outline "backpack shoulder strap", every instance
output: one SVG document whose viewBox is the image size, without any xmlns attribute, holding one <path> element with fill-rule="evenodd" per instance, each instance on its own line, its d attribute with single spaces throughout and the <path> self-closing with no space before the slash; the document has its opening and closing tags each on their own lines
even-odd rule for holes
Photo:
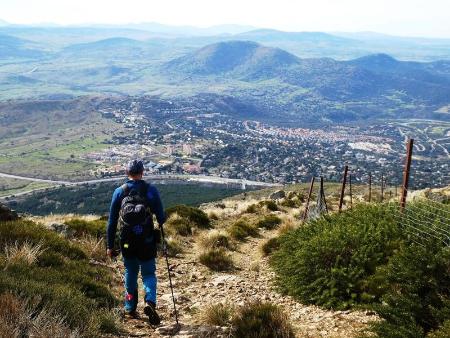
<svg viewBox="0 0 450 338">
<path fill-rule="evenodd" d="M 124 193 L 123 197 L 124 197 L 128 196 L 130 188 L 129 190 L 129 188 L 127 183 L 123 183 L 125 184 L 121 185 L 121 187 Z"/>
</svg>

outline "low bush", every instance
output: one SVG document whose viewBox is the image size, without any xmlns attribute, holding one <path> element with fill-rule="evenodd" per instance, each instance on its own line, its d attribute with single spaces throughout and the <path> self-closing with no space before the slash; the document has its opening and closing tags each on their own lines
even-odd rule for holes
<svg viewBox="0 0 450 338">
<path fill-rule="evenodd" d="M 181 243 L 177 236 L 169 236 L 166 240 L 167 249 L 167 253 L 169 257 L 175 257 L 183 252 L 183 248 Z"/>
<path fill-rule="evenodd" d="M 233 262 L 231 257 L 224 248 L 217 249 L 211 249 L 204 252 L 199 255 L 199 259 L 200 263 L 206 266 L 210 269 L 214 271 L 227 271 L 233 269 Z"/>
<path fill-rule="evenodd" d="M 240 308 L 232 320 L 232 336 L 238 338 L 242 337 L 251 338 L 293 338 L 294 336 L 293 329 L 286 314 L 276 305 L 268 303 L 254 302 L 256 303 L 250 303 Z"/>
<path fill-rule="evenodd" d="M 271 200 L 265 200 L 267 201 L 263 201 L 259 202 L 259 205 L 263 207 L 265 207 L 270 211 L 278 211 L 279 209 L 276 203 L 277 202 L 275 202 Z"/>
<path fill-rule="evenodd" d="M 167 231 L 168 235 L 169 234 L 184 236 L 188 236 L 192 235 L 193 227 L 192 223 L 188 220 L 182 217 L 180 217 L 176 212 L 175 214 L 171 214 L 164 225 L 164 227 Z"/>
<path fill-rule="evenodd" d="M 71 331 L 79 331 L 82 336 L 98 336 L 103 333 L 102 322 L 98 320 L 103 312 L 108 311 L 118 305 L 118 301 L 111 292 L 112 272 L 105 267 L 90 265 L 86 255 L 81 248 L 42 226 L 29 221 L 17 220 L 19 221 L 0 223 L 1 242 L 5 247 L 17 244 L 19 248 L 29 244 L 41 246 L 40 255 L 33 255 L 32 264 L 22 260 L 12 260 L 8 262 L 5 257 L 0 257 L 0 294 L 9 294 L 20 295 L 20 299 L 32 301 L 32 310 L 34 315 L 42 310 L 54 317 L 55 325 L 60 318 L 57 314 L 64 314 L 62 327 L 68 327 Z"/>
<path fill-rule="evenodd" d="M 246 213 L 257 213 L 259 209 L 257 204 L 252 204 L 248 206 L 246 210 Z"/>
<path fill-rule="evenodd" d="M 443 225 L 450 212 L 450 208 L 443 204 L 439 207 L 431 207 L 416 201 L 400 215 L 398 210 L 385 205 L 360 205 L 346 212 L 325 217 L 311 222 L 280 237 L 280 248 L 271 257 L 271 262 L 278 275 L 278 284 L 282 290 L 306 303 L 316 304 L 329 308 L 343 309 L 354 306 L 374 309 L 383 320 L 372 323 L 370 336 L 387 337 L 424 337 L 428 334 L 439 334 L 447 329 L 444 325 L 450 314 L 450 272 L 448 263 L 450 259 L 450 250 L 446 244 L 448 239 L 443 232 L 439 232 L 437 227 Z M 413 218 L 408 214 L 416 210 Z"/>
<path fill-rule="evenodd" d="M 273 215 L 270 215 L 266 216 L 257 222 L 256 226 L 259 228 L 264 228 L 268 230 L 271 230 L 275 228 L 279 225 L 280 225 L 282 221 L 279 217 Z"/>
<path fill-rule="evenodd" d="M 296 200 L 289 199 L 285 199 L 279 204 L 284 207 L 293 208 L 297 207 L 302 203 L 300 203 Z"/>
<path fill-rule="evenodd" d="M 209 325 L 218 326 L 224 327 L 230 325 L 230 324 L 234 310 L 232 306 L 229 304 L 218 303 L 218 304 L 209 305 L 204 308 L 200 315 L 200 320 L 204 323 Z"/>
<path fill-rule="evenodd" d="M 257 228 L 251 225 L 245 220 L 241 219 L 230 226 L 227 230 L 231 237 L 236 240 L 242 241 L 246 239 L 247 237 L 252 236 L 256 236 L 258 233 Z"/>
<path fill-rule="evenodd" d="M 177 214 L 181 217 L 186 219 L 193 224 L 192 225 L 201 229 L 207 229 L 211 228 L 210 221 L 206 213 L 201 210 L 197 208 L 184 205 L 179 205 L 166 209 L 166 214 L 168 218 L 173 214 Z"/>
<path fill-rule="evenodd" d="M 264 242 L 261 247 L 261 251 L 264 256 L 267 256 L 271 254 L 278 249 L 280 245 L 279 240 L 277 237 L 273 237 Z"/>
<path fill-rule="evenodd" d="M 74 231 L 74 237 L 83 237 L 87 235 L 95 237 L 99 239 L 105 236 L 106 231 L 107 221 L 101 219 L 90 221 L 82 219 L 77 218 L 66 221 L 65 223 L 68 227 L 70 229 Z"/>
</svg>

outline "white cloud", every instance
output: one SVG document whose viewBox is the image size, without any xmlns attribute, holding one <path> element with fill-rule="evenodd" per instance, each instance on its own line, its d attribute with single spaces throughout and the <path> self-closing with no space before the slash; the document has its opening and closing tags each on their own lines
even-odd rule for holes
<svg viewBox="0 0 450 338">
<path fill-rule="evenodd" d="M 163 0 L 156 1 L 150 0 L 0 0 L 0 18 L 19 23 L 55 22 L 62 24 L 99 23 L 158 22 L 170 24 L 204 26 L 228 23 L 245 24 L 289 30 L 332 31 L 364 31 L 368 30 L 405 35 L 450 37 L 450 21 L 448 15 L 450 11 L 450 1 L 446 0 L 287 0 Z"/>
</svg>

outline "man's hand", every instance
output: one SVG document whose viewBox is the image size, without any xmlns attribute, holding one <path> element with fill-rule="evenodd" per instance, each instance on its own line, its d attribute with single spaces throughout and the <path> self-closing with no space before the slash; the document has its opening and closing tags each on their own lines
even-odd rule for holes
<svg viewBox="0 0 450 338">
<path fill-rule="evenodd" d="M 107 249 L 107 252 L 106 253 L 108 257 L 112 259 L 114 256 L 114 250 L 112 249 Z"/>
</svg>

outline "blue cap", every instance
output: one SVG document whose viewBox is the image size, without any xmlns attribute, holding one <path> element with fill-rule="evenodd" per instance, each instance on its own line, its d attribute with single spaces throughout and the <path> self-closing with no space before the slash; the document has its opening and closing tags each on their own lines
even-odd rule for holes
<svg viewBox="0 0 450 338">
<path fill-rule="evenodd" d="M 142 160 L 135 159 L 127 163 L 126 170 L 127 174 L 135 175 L 140 174 L 144 171 L 144 165 L 142 161 Z"/>
</svg>

